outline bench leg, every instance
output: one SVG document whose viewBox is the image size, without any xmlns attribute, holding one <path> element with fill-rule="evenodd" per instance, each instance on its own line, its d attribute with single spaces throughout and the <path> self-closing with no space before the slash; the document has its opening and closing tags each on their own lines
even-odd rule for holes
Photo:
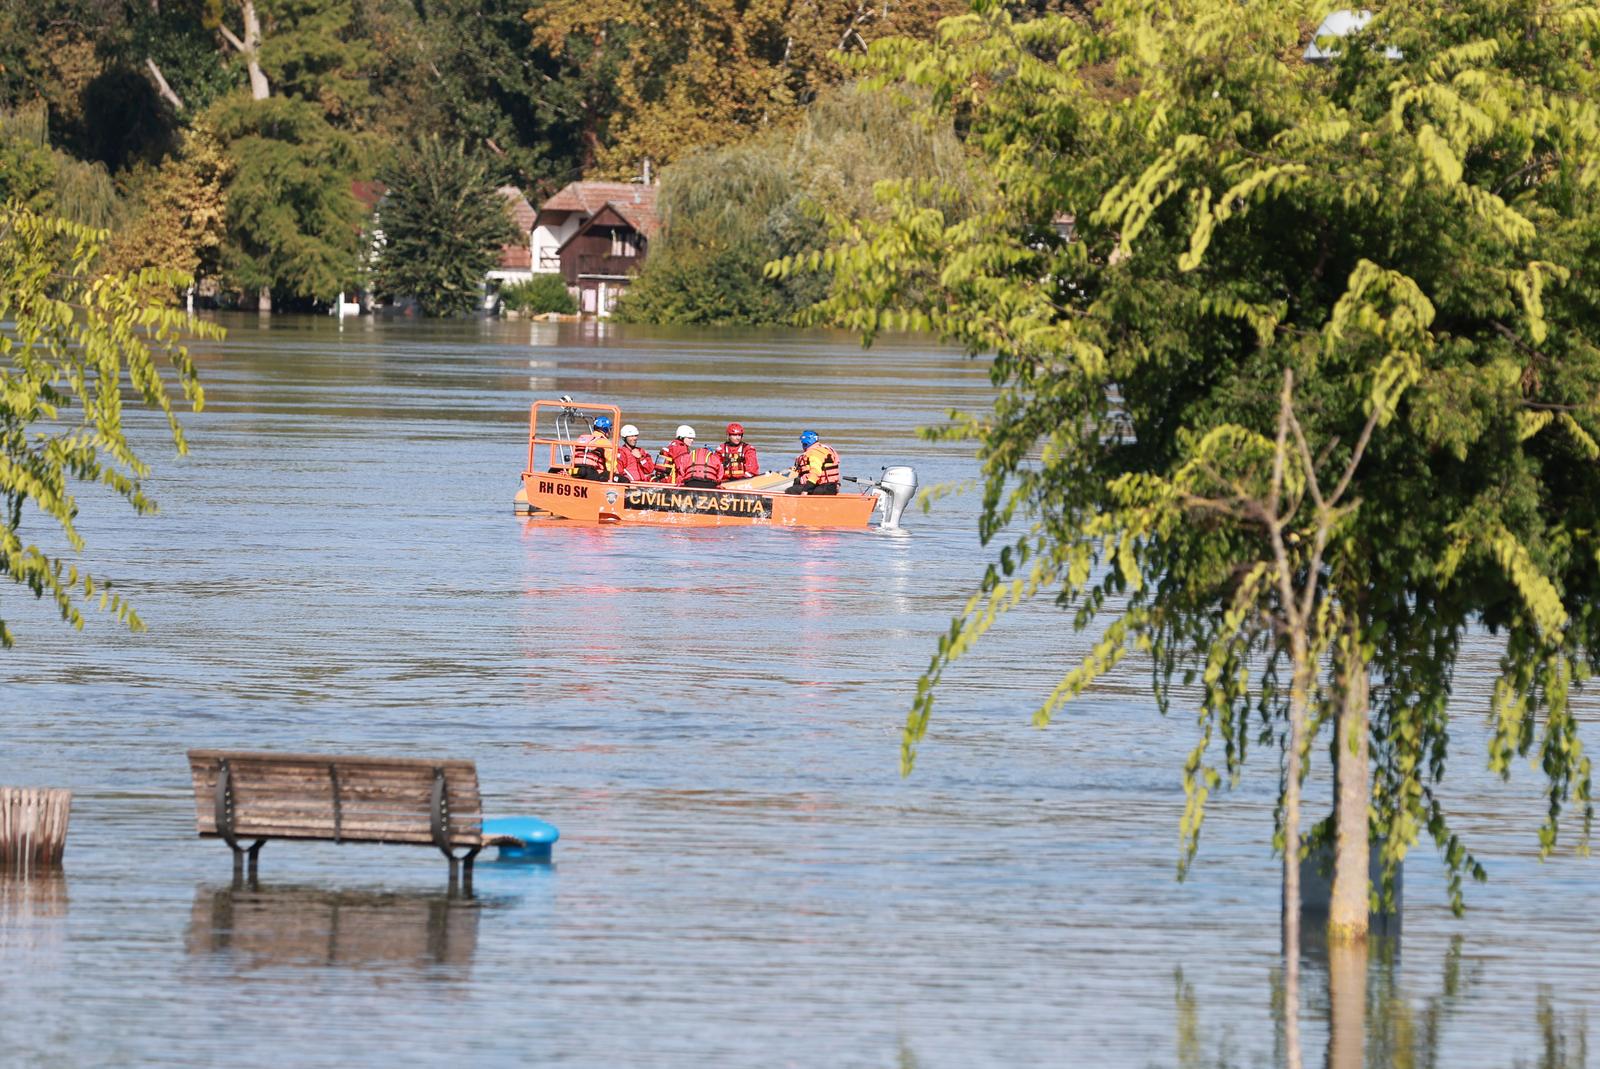
<svg viewBox="0 0 1600 1069">
<path fill-rule="evenodd" d="M 246 859 L 248 856 L 248 873 L 252 880 L 256 877 L 259 853 L 265 843 L 266 839 L 259 839 L 247 848 L 241 847 L 232 842 L 229 843 L 233 856 L 233 863 L 234 875 L 236 882 L 243 876 Z"/>
<path fill-rule="evenodd" d="M 445 853 L 449 863 L 449 893 L 454 894 L 459 888 L 466 897 L 471 897 L 474 860 L 482 847 L 472 847 L 458 859 L 452 852 Z"/>
</svg>

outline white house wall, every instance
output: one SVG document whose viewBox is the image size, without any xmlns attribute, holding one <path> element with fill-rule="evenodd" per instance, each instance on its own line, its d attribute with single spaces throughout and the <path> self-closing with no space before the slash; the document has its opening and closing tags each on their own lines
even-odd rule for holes
<svg viewBox="0 0 1600 1069">
<path fill-rule="evenodd" d="M 558 254 L 560 247 L 588 220 L 586 215 L 574 214 L 557 226 L 542 224 L 536 225 L 532 233 L 533 272 L 538 273 L 559 273 L 561 269 Z"/>
</svg>

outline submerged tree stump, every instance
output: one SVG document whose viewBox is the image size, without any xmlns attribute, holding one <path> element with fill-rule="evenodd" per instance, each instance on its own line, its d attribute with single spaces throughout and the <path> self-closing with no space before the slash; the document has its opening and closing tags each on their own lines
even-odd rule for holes
<svg viewBox="0 0 1600 1069">
<path fill-rule="evenodd" d="M 61 864 L 67 837 L 71 792 L 65 789 L 36 789 L 0 787 L 0 869 L 22 873 L 58 868 Z"/>
</svg>

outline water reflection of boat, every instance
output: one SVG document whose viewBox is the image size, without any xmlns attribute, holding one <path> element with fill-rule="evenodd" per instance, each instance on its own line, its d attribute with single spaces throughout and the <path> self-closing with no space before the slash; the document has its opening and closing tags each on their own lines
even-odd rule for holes
<svg viewBox="0 0 1600 1069">
<path fill-rule="evenodd" d="M 882 510 L 881 528 L 895 528 L 916 490 L 916 475 L 910 467 L 888 467 L 880 480 L 851 480 L 867 489 L 833 495 L 785 494 L 793 476 L 771 473 L 724 484 L 717 488 L 697 488 L 657 483 L 609 483 L 586 480 L 568 474 L 572 453 L 596 416 L 610 416 L 614 429 L 622 426 L 621 410 L 615 406 L 561 400 L 534 402 L 530 409 L 528 458 L 514 505 L 520 514 L 595 524 L 695 526 L 762 525 L 821 528 L 867 527 L 876 511 Z M 615 451 L 619 443 L 613 438 L 607 447 Z"/>
<path fill-rule="evenodd" d="M 475 953 L 481 904 L 476 900 L 443 894 L 412 894 L 291 887 L 199 886 L 196 891 L 185 942 L 190 955 L 229 954 L 240 968 L 249 969 L 288 964 L 389 965 L 469 965 Z"/>
</svg>

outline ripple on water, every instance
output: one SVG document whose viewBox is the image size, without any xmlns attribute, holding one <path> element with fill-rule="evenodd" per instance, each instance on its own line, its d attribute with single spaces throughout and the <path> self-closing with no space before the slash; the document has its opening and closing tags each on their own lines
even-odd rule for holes
<svg viewBox="0 0 1600 1069">
<path fill-rule="evenodd" d="M 1143 667 L 1129 663 L 1038 733 L 1028 719 L 1083 640 L 1047 605 L 1021 610 L 948 676 L 915 776 L 898 777 L 899 731 L 916 677 L 982 568 L 971 495 L 950 498 L 899 533 L 602 530 L 534 524 L 510 515 L 529 400 L 564 393 L 613 398 L 654 443 L 684 420 L 710 432 L 739 417 L 770 467 L 787 461 L 800 428 L 813 425 L 842 451 L 848 472 L 911 461 L 925 486 L 975 476 L 958 445 L 917 440 L 914 429 L 991 396 L 984 365 L 894 337 L 867 354 L 845 335 L 662 331 L 546 325 L 235 319 L 231 339 L 200 354 L 208 409 L 189 420 L 195 452 L 178 462 L 153 447 L 160 515 L 137 520 L 87 495 L 82 523 L 95 565 L 135 599 L 149 632 L 67 631 L 34 605 L 4 602 L 24 645 L 0 656 L 7 730 L 0 779 L 72 786 L 76 793 L 67 878 L 45 885 L 0 884 L 0 1048 L 18 1065 L 521 1065 L 937 1066 L 1275 1064 L 1277 866 L 1265 844 L 1275 790 L 1272 770 L 1254 764 L 1237 790 L 1214 798 L 1201 854 L 1186 884 L 1175 883 L 1180 767 L 1195 734 L 1188 709 L 1157 715 Z M 1373 962 L 1373 1050 L 1391 1050 L 1405 1019 L 1437 1065 L 1505 1065 L 1541 1050 L 1540 984 L 1560 1037 L 1580 1034 L 1576 1009 L 1597 1003 L 1591 861 L 1537 859 L 1538 779 L 1523 769 L 1508 787 L 1484 774 L 1482 717 L 1495 654 L 1484 639 L 1463 660 L 1450 813 L 1492 870 L 1465 924 L 1448 917 L 1438 865 L 1424 850 L 1408 867 L 1404 953 Z M 259 889 L 232 889 L 226 849 L 194 838 L 184 749 L 198 746 L 473 756 L 491 812 L 542 814 L 563 828 L 554 868 L 480 867 L 475 903 L 444 899 L 442 861 L 424 850 L 268 844 Z M 1311 1059 L 1328 1044 L 1326 971 L 1309 961 L 1304 1048 Z"/>
</svg>

